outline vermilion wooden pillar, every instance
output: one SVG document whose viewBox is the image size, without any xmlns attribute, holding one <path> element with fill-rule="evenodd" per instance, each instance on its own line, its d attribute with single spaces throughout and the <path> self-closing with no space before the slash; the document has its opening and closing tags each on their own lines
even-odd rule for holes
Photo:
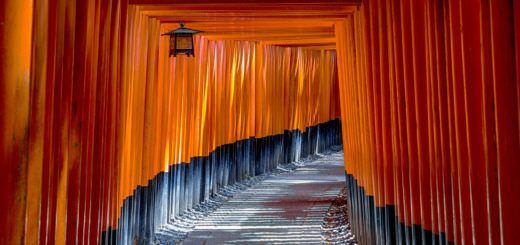
<svg viewBox="0 0 520 245">
<path fill-rule="evenodd" d="M 510 1 L 408 1 L 371 0 L 364 2 L 354 15 L 358 19 L 354 28 L 339 23 L 336 28 L 343 125 L 345 136 L 345 160 L 348 182 L 351 188 L 353 227 L 360 240 L 368 243 L 389 241 L 398 242 L 449 242 L 475 244 L 499 243 L 514 244 L 516 240 L 512 227 L 518 212 L 511 210 L 519 200 L 515 176 L 520 174 L 518 167 L 520 147 L 518 133 L 519 99 L 517 71 L 518 47 L 518 4 Z M 396 217 L 384 224 L 388 216 L 384 210 L 395 211 Z M 396 229 L 396 237 L 388 236 L 387 229 Z M 355 36 L 355 50 L 349 42 L 348 36 Z M 365 138 L 371 139 L 369 148 L 362 145 Z M 356 59 L 355 65 L 348 61 L 354 54 Z M 394 187 L 393 193 L 388 191 L 389 185 Z M 367 114 L 371 120 L 363 121 Z M 351 90 L 364 91 L 352 94 Z M 360 100 L 368 106 L 359 105 Z"/>
<path fill-rule="evenodd" d="M 208 155 L 223 145 L 236 144 L 237 149 L 249 149 L 253 143 L 241 144 L 236 142 L 252 138 L 258 139 L 262 165 L 277 158 L 280 146 L 275 135 L 282 135 L 296 142 L 291 160 L 299 157 L 296 151 L 310 151 L 297 132 L 335 118 L 341 109 L 345 164 L 352 202 L 352 225 L 360 240 L 368 243 L 394 241 L 516 244 L 519 199 L 520 166 L 520 89 L 518 72 L 520 65 L 520 3 L 508 0 L 454 1 L 371 0 L 361 1 L 283 1 L 293 7 L 290 11 L 279 6 L 280 1 L 251 1 L 235 6 L 238 1 L 171 1 L 167 0 L 97 1 L 8 1 L 1 2 L 0 51 L 0 216 L 1 243 L 97 243 L 102 239 L 108 240 L 121 219 L 136 219 L 140 215 L 122 210 L 124 200 L 149 186 L 155 188 L 165 183 L 159 176 L 171 170 L 193 175 L 199 173 L 195 169 L 216 159 L 191 161 L 192 157 Z M 167 41 L 157 35 L 169 28 L 184 14 L 189 17 L 191 27 L 208 30 L 207 37 L 199 39 L 197 58 L 169 60 L 165 53 Z M 248 153 L 224 147 L 219 156 L 227 162 L 232 152 Z M 184 209 L 201 200 L 190 199 L 181 205 Z M 297 50 L 271 46 L 306 46 Z M 216 10 L 225 21 L 214 21 Z M 336 70 L 339 84 L 330 83 L 334 78 Z M 339 96 L 339 102 L 326 96 Z M 237 38 L 255 42 L 237 42 Z M 339 67 L 332 68 L 335 58 Z"/>
<path fill-rule="evenodd" d="M 0 173 L 0 216 L 0 228 L 1 232 L 0 243 L 7 244 L 21 244 L 25 241 L 23 224 L 26 218 L 27 190 L 28 190 L 27 181 L 28 159 L 30 126 L 29 121 L 30 116 L 31 78 L 31 62 L 33 1 L 12 1 L 8 0 L 0 2 L 0 37 Z"/>
</svg>

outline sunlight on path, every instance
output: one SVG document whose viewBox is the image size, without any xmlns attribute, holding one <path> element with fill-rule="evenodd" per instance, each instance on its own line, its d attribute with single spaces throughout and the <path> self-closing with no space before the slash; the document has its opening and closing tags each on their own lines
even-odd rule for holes
<svg viewBox="0 0 520 245">
<path fill-rule="evenodd" d="M 266 244 L 321 244 L 321 224 L 331 202 L 345 185 L 343 162 L 343 152 L 337 152 L 330 155 L 326 155 L 316 161 L 310 162 L 292 172 L 285 173 L 269 177 L 260 183 L 236 195 L 204 220 L 199 223 L 181 244 L 249 244 L 253 243 Z"/>
</svg>

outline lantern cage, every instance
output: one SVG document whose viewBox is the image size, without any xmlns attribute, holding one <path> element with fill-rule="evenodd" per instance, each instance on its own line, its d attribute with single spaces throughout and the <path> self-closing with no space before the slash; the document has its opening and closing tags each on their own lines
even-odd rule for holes
<svg viewBox="0 0 520 245">
<path fill-rule="evenodd" d="M 190 55 L 194 56 L 194 42 L 193 35 L 202 32 L 194 29 L 185 28 L 184 23 L 180 22 L 180 28 L 173 30 L 161 35 L 169 35 L 170 39 L 169 46 L 169 55 L 171 58 L 172 54 L 175 58 L 179 54 L 184 54 L 189 57 Z"/>
</svg>

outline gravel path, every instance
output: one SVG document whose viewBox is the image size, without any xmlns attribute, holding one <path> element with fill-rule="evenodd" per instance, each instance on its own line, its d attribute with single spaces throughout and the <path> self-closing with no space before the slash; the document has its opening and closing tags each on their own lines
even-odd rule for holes
<svg viewBox="0 0 520 245">
<path fill-rule="evenodd" d="M 307 162 L 302 166 L 293 171 L 270 176 L 259 183 L 235 195 L 212 213 L 196 224 L 192 231 L 188 233 L 182 244 L 320 244 L 322 240 L 322 225 L 326 214 L 331 204 L 345 184 L 342 152 L 336 152 L 321 157 L 313 161 Z"/>
<path fill-rule="evenodd" d="M 348 210 L 348 192 L 345 186 L 341 191 L 339 195 L 333 200 L 331 205 L 325 217 L 322 227 L 322 238 L 324 243 L 329 244 L 343 244 L 356 245 L 357 243 L 355 236 L 353 235 L 349 221 Z"/>
</svg>

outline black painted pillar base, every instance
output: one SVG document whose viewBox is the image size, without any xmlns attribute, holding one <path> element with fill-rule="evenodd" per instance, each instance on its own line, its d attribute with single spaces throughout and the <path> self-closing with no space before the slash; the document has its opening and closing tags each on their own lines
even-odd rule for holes
<svg viewBox="0 0 520 245">
<path fill-rule="evenodd" d="M 345 173 L 347 186 L 349 195 L 349 207 L 350 221 L 352 229 L 357 241 L 361 244 L 454 244 L 448 241 L 444 233 L 436 234 L 429 230 L 424 229 L 419 225 L 408 226 L 403 223 L 398 219 L 395 207 L 394 205 L 387 205 L 383 207 L 376 207 L 373 196 L 366 194 L 364 188 L 358 185 L 357 181 L 352 174 Z"/>
<path fill-rule="evenodd" d="M 296 130 L 286 131 L 282 134 L 259 138 L 252 138 L 243 140 L 230 144 L 220 146 L 207 156 L 192 158 L 190 162 L 171 165 L 167 172 L 161 172 L 144 186 L 137 187 L 132 195 L 124 200 L 117 229 L 110 228 L 102 233 L 102 244 L 139 244 L 153 242 L 155 232 L 167 224 L 172 223 L 184 212 L 206 201 L 216 194 L 218 190 L 226 186 L 241 182 L 251 177 L 270 172 L 275 169 L 281 164 L 295 162 L 310 155 L 325 151 L 332 146 L 341 145 L 341 123 L 338 118 L 315 126 L 309 127 L 303 132 Z"/>
</svg>

